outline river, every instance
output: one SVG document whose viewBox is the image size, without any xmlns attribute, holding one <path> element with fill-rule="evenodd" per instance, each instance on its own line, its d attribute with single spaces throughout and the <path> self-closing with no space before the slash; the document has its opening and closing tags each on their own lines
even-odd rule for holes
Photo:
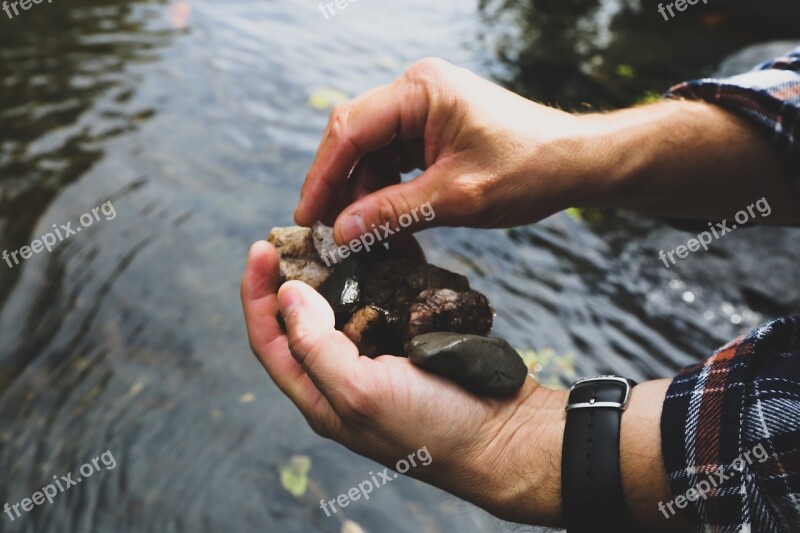
<svg viewBox="0 0 800 533">
<path fill-rule="evenodd" d="M 314 435 L 288 400 L 271 383 L 249 351 L 237 290 L 249 245 L 277 225 L 290 225 L 301 185 L 334 102 L 391 81 L 418 58 L 438 56 L 488 76 L 532 98 L 578 110 L 620 107 L 664 91 L 671 83 L 708 73 L 727 55 L 758 41 L 799 38 L 796 1 L 696 6 L 670 22 L 637 1 L 480 1 L 361 0 L 322 14 L 316 2 L 218 0 L 61 2 L 39 2 L 11 19 L 0 12 L 0 247 L 10 252 L 67 223 L 83 229 L 17 265 L 0 265 L 0 504 L 17 502 L 108 450 L 117 463 L 13 522 L 2 514 L 0 531 L 333 532 L 342 529 L 342 517 L 327 518 L 319 507 L 319 494 L 332 497 L 365 480 L 376 465 Z M 689 239 L 660 221 L 614 211 L 557 214 L 535 226 L 506 230 L 435 229 L 419 235 L 431 263 L 466 274 L 497 308 L 495 332 L 534 358 L 543 382 L 562 387 L 576 376 L 611 371 L 641 379 L 667 376 L 765 320 L 799 307 L 800 241 L 795 231 L 771 228 L 738 231 L 667 270 L 657 255 Z M 371 532 L 519 531 L 480 510 L 412 479 L 401 478 L 347 509 L 346 517 Z M 306 493 L 298 498 L 285 490 L 280 471 L 299 457 L 311 459 Z M 108 202 L 112 205 L 83 228 L 80 217 Z"/>
</svg>

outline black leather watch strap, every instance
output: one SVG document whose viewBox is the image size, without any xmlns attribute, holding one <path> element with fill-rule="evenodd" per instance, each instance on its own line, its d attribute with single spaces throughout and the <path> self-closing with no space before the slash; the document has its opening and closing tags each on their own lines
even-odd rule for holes
<svg viewBox="0 0 800 533">
<path fill-rule="evenodd" d="M 572 387 L 569 398 L 562 454 L 562 500 L 565 525 L 568 533 L 578 533 L 604 531 L 623 532 L 636 531 L 626 506 L 622 487 L 620 467 L 620 437 L 622 412 L 626 406 L 630 390 L 635 383 L 629 380 L 615 376 L 598 376 L 577 381 Z"/>
</svg>

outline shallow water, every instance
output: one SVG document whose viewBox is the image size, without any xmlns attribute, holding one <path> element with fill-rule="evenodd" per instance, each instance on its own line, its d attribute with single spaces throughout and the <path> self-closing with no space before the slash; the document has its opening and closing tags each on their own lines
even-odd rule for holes
<svg viewBox="0 0 800 533">
<path fill-rule="evenodd" d="M 392 79 L 415 60 L 433 54 L 498 79 L 531 97 L 572 108 L 621 106 L 687 77 L 708 73 L 726 54 L 761 39 L 798 39 L 800 31 L 785 27 L 786 12 L 734 3 L 728 8 L 701 8 L 669 23 L 634 3 L 542 1 L 485 3 L 360 0 L 326 21 L 314 3 L 233 1 L 64 3 L 55 0 L 0 24 L 0 249 L 15 250 L 48 232 L 111 200 L 116 212 L 17 266 L 0 265 L 0 503 L 16 502 L 109 449 L 118 466 L 98 473 L 49 504 L 11 522 L 3 515 L 0 531 L 338 531 L 342 523 L 321 513 L 318 493 L 332 497 L 361 482 L 376 465 L 314 435 L 299 414 L 268 380 L 247 347 L 237 289 L 248 246 L 274 226 L 288 224 L 329 110 L 311 107 L 309 99 L 325 88 L 351 96 Z M 561 213 L 536 226 L 504 231 L 437 229 L 419 235 L 430 262 L 467 274 L 498 310 L 495 331 L 521 349 L 537 350 L 544 382 L 565 384 L 575 376 L 611 370 L 639 379 L 667 376 L 766 319 L 799 307 L 797 232 L 770 228 L 739 231 L 667 271 L 657 258 L 658 251 L 685 243 L 689 236 L 633 214 L 586 212 L 581 220 Z M 346 515 L 369 531 L 501 531 L 513 527 L 422 483 L 400 478 L 367 502 L 355 502 Z M 312 491 L 297 499 L 281 487 L 279 471 L 296 454 L 310 456 Z"/>
</svg>

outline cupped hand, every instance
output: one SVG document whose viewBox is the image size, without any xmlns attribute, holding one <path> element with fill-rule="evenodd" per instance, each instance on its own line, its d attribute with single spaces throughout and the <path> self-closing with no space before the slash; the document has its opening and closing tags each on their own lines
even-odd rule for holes
<svg viewBox="0 0 800 533">
<path fill-rule="evenodd" d="M 373 90 L 333 110 L 314 162 L 307 176 L 295 216 L 297 224 L 309 226 L 319 219 L 334 226 L 334 236 L 341 245 L 388 221 L 394 229 L 401 218 L 429 202 L 435 216 L 413 216 L 412 231 L 433 226 L 508 227 L 531 223 L 581 201 L 597 183 L 592 177 L 600 158 L 592 142 L 587 141 L 591 129 L 580 117 L 529 101 L 467 71 L 435 58 L 417 62 L 395 82 Z M 424 168 L 422 175 L 400 184 L 401 173 Z"/>
<path fill-rule="evenodd" d="M 413 366 L 408 359 L 387 355 L 372 359 L 360 356 L 355 345 L 334 327 L 334 313 L 323 297 L 305 283 L 291 281 L 278 288 L 278 255 L 271 245 L 263 241 L 252 245 L 242 283 L 241 294 L 251 347 L 277 386 L 293 401 L 316 433 L 391 468 L 414 451 L 426 447 L 433 460 L 426 466 L 418 465 L 407 473 L 476 504 L 505 519 L 538 524 L 556 524 L 560 503 L 559 461 L 565 396 L 538 385 L 531 377 L 516 396 L 503 400 L 478 398 L 450 382 Z M 277 319 L 279 312 L 285 320 L 286 332 L 282 331 Z"/>
</svg>

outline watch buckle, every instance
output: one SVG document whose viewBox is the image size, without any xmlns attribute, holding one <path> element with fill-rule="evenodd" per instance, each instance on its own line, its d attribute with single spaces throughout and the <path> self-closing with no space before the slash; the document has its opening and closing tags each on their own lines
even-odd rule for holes
<svg viewBox="0 0 800 533">
<path fill-rule="evenodd" d="M 574 409 L 591 408 L 615 408 L 624 411 L 627 407 L 629 401 L 631 389 L 631 384 L 627 379 L 617 376 L 610 376 L 604 375 L 584 378 L 577 381 L 570 387 L 570 392 L 577 387 L 589 382 L 600 381 L 615 381 L 625 386 L 625 393 L 622 402 L 605 401 L 599 402 L 593 399 L 589 402 L 568 403 L 564 411 L 569 411 Z"/>
</svg>

